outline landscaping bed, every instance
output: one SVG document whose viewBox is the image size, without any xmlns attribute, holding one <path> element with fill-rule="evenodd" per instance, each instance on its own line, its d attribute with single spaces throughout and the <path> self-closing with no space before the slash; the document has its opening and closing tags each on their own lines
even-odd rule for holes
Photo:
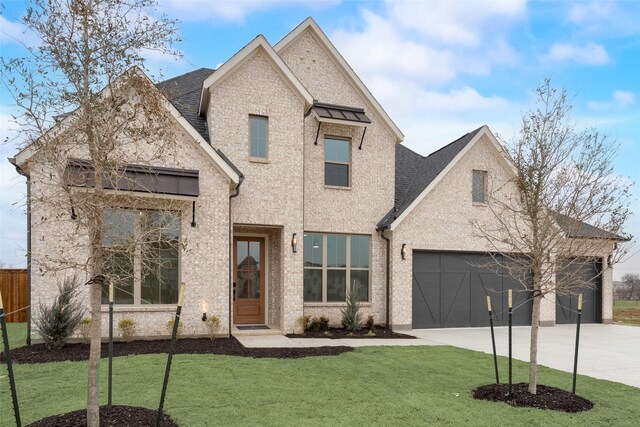
<svg viewBox="0 0 640 427">
<path fill-rule="evenodd" d="M 235 337 L 212 339 L 205 338 L 191 339 L 179 339 L 176 343 L 175 354 L 210 354 L 262 358 L 299 358 L 311 356 L 326 356 L 337 355 L 354 350 L 349 346 L 302 348 L 245 348 Z M 44 344 L 37 344 L 21 347 L 11 350 L 12 362 L 27 364 L 66 361 L 78 361 L 89 360 L 89 345 L 83 343 L 67 344 L 61 349 L 47 349 Z M 144 340 L 128 342 L 113 342 L 113 356 L 124 356 L 163 353 L 167 353 L 170 346 L 170 339 Z M 103 342 L 101 350 L 102 357 L 108 357 L 108 344 Z M 0 354 L 0 361 L 4 363 L 4 354 Z"/>
<path fill-rule="evenodd" d="M 381 326 L 375 326 L 370 329 L 366 328 L 362 328 L 354 332 L 348 330 L 344 328 L 330 328 L 327 330 L 306 330 L 304 334 L 287 334 L 287 338 L 327 338 L 332 339 L 355 338 L 368 338 L 401 339 L 415 339 L 416 337 L 400 333 L 394 332 Z"/>
<path fill-rule="evenodd" d="M 580 412 L 589 410 L 593 408 L 592 402 L 568 391 L 553 387 L 541 385 L 537 385 L 537 394 L 529 394 L 527 383 L 512 384 L 512 395 L 510 399 L 508 396 L 508 384 L 491 384 L 479 387 L 473 391 L 473 398 L 481 400 L 487 400 L 496 402 L 500 401 L 516 407 L 528 407 L 553 410 L 572 413 Z"/>
<path fill-rule="evenodd" d="M 100 406 L 100 426 L 118 426 L 141 427 L 154 426 L 156 421 L 157 410 L 140 407 L 113 405 L 113 406 Z M 86 409 L 82 409 L 64 414 L 47 417 L 30 424 L 26 427 L 57 427 L 80 426 L 86 426 Z M 166 427 L 175 427 L 179 426 L 166 414 L 163 414 L 161 421 L 161 426 Z"/>
</svg>

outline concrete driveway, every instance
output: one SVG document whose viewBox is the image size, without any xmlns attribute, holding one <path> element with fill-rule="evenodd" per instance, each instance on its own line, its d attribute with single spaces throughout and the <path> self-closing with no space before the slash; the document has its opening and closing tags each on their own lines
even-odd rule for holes
<svg viewBox="0 0 640 427">
<path fill-rule="evenodd" d="M 584 324 L 581 328 L 578 373 L 593 377 L 622 383 L 640 388 L 640 327 L 618 325 Z M 575 342 L 575 325 L 557 325 L 552 327 L 543 327 L 539 328 L 538 364 L 572 373 Z M 490 329 L 486 328 L 434 329 L 412 330 L 411 334 L 435 344 L 444 344 L 488 353 L 492 353 Z M 513 327 L 513 357 L 523 361 L 529 361 L 529 347 L 530 327 Z M 495 328 L 496 336 L 496 344 L 498 355 L 508 356 L 508 329 L 505 327 Z"/>
</svg>

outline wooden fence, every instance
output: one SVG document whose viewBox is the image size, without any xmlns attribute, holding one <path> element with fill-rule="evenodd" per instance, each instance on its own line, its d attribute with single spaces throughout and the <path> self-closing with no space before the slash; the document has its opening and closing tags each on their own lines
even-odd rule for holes
<svg viewBox="0 0 640 427">
<path fill-rule="evenodd" d="M 6 322 L 27 322 L 27 310 L 15 311 L 27 306 L 27 269 L 0 269 L 0 291 L 2 295 L 5 313 L 13 313 L 6 316 Z"/>
</svg>

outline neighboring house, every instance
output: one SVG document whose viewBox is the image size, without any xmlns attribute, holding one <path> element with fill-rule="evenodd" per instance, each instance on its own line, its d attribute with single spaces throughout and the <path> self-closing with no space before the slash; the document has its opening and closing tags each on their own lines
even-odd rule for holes
<svg viewBox="0 0 640 427">
<path fill-rule="evenodd" d="M 338 325 L 350 284 L 355 284 L 365 317 L 373 314 L 376 323 L 389 323 L 394 329 L 486 325 L 485 293 L 494 293 L 496 311 L 503 312 L 503 291 L 516 285 L 499 275 L 474 266 L 487 259 L 488 244 L 472 232 L 471 221 L 491 221 L 484 197 L 498 179 L 507 181 L 514 172 L 489 129 L 483 125 L 425 158 L 401 145 L 403 134 L 316 24 L 310 17 L 273 47 L 260 35 L 216 70 L 202 68 L 155 85 L 171 102 L 176 126 L 183 138 L 176 158 L 150 168 L 168 187 L 151 191 L 159 201 L 172 198 L 181 201 L 179 212 L 167 219 L 167 238 L 188 242 L 188 251 L 164 253 L 169 265 L 150 280 L 136 273 L 126 292 L 116 293 L 116 315 L 136 319 L 138 335 L 166 335 L 165 325 L 175 308 L 179 282 L 188 284 L 182 316 L 184 334 L 204 334 L 203 313 L 221 318 L 221 334 L 244 324 L 264 324 L 275 331 L 290 332 L 297 329 L 300 316 L 327 316 Z M 40 272 L 45 255 L 66 248 L 66 233 L 74 233 L 71 218 L 52 224 L 35 220 L 52 214 L 46 205 L 30 205 L 31 301 L 50 301 L 55 294 L 54 274 Z M 612 235 L 599 235 L 585 224 L 577 238 L 601 237 L 602 250 L 592 254 L 597 260 L 589 273 L 598 277 L 598 287 L 585 299 L 591 303 L 586 321 L 607 322 L 611 320 L 612 269 L 599 273 L 613 249 Z M 46 178 L 27 148 L 15 156 L 14 164 L 29 177 L 30 192 L 38 192 Z M 542 324 L 565 321 L 551 298 L 543 303 Z M 140 222 L 154 211 L 131 205 L 131 229 L 140 230 Z M 83 167 L 82 159 L 71 159 L 68 168 L 72 177 Z M 531 322 L 526 306 L 517 312 L 516 324 Z M 516 302 L 526 300 L 525 292 L 517 293 Z"/>
</svg>

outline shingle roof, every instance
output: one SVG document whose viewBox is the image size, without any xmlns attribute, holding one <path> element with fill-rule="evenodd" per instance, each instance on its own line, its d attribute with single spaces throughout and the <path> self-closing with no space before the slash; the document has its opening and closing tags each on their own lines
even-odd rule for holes
<svg viewBox="0 0 640 427">
<path fill-rule="evenodd" d="M 201 68 L 196 70 L 180 75 L 156 84 L 156 87 L 164 93 L 171 103 L 198 133 L 202 136 L 204 140 L 210 144 L 210 138 L 206 118 L 200 115 L 198 111 L 202 88 L 204 80 L 212 74 L 215 70 L 207 68 Z M 220 149 L 213 147 L 216 151 L 223 159 L 239 176 L 243 176 L 241 172 L 228 158 Z"/>
<path fill-rule="evenodd" d="M 627 241 L 630 239 L 627 238 L 591 225 L 585 222 L 574 219 L 562 214 L 557 213 L 556 221 L 569 238 L 597 239 L 601 239 L 623 241 Z"/>
<path fill-rule="evenodd" d="M 481 127 L 468 133 L 426 157 L 420 155 L 401 145 L 396 145 L 396 169 L 395 202 L 394 207 L 381 219 L 376 228 L 381 229 L 389 227 L 427 187 L 467 145 L 478 133 L 483 128 Z"/>
</svg>

